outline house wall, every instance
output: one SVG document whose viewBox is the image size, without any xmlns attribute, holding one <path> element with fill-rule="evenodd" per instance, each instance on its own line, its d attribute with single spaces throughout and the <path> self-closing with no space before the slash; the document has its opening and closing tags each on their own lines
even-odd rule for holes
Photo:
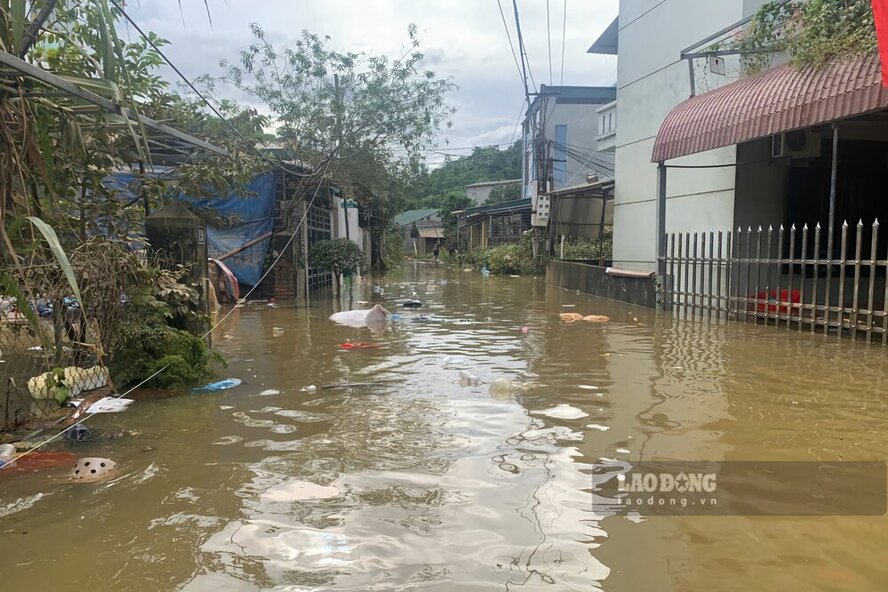
<svg viewBox="0 0 888 592">
<path fill-rule="evenodd" d="M 764 138 L 759 140 L 738 145 L 737 150 L 738 161 L 754 163 L 737 167 L 733 225 L 729 228 L 735 230 L 739 226 L 746 230 L 750 226 L 756 228 L 760 225 L 766 228 L 771 225 L 776 229 L 784 222 L 785 216 L 790 159 L 770 159 L 771 147 L 771 138 Z"/>
<path fill-rule="evenodd" d="M 359 226 L 359 213 L 358 208 L 351 207 L 347 209 L 343 207 L 343 199 L 336 197 L 333 200 L 334 238 L 346 238 L 346 215 L 348 218 L 348 237 L 354 242 L 363 250 L 364 246 L 363 230 Z"/>
<path fill-rule="evenodd" d="M 655 138 L 666 115 L 691 95 L 689 68 L 686 61 L 679 59 L 682 49 L 735 22 L 756 9 L 763 2 L 756 0 L 621 0 L 618 67 L 616 153 L 616 181 L 614 223 L 614 262 L 620 267 L 649 271 L 656 268 L 656 212 L 657 170 L 651 158 Z M 667 232 L 700 231 L 731 227 L 733 223 L 735 184 L 735 168 L 729 166 L 722 168 L 698 169 L 669 169 L 667 176 Z M 704 60 L 697 60 L 695 83 L 698 94 L 730 83 L 740 78 L 739 60 L 728 58 L 727 62 L 728 76 L 709 74 Z M 737 162 L 737 149 L 733 146 L 669 161 L 674 165 L 729 165 Z"/>
<path fill-rule="evenodd" d="M 597 108 L 596 115 L 598 122 L 598 128 L 597 145 L 599 150 L 605 152 L 613 152 L 616 147 L 616 135 L 617 117 L 616 100 L 606 105 Z"/>
<path fill-rule="evenodd" d="M 487 201 L 494 186 L 483 186 L 481 187 L 467 187 L 466 190 L 467 197 L 473 200 L 476 205 L 481 205 Z"/>
<path fill-rule="evenodd" d="M 553 146 L 551 154 L 541 156 L 554 158 L 553 167 L 556 171 L 563 166 L 565 173 L 562 182 L 555 174 L 555 189 L 583 183 L 585 174 L 589 168 L 581 157 L 583 153 L 598 150 L 599 123 L 597 112 L 601 104 L 558 103 L 555 96 L 544 98 L 538 116 L 545 116 L 544 141 L 562 141 L 556 134 L 557 126 L 566 126 L 566 144 L 575 155 L 566 154 L 557 145 Z M 522 164 L 522 176 L 523 198 L 532 197 L 536 182 L 533 166 L 535 156 L 531 132 L 526 118 L 523 129 L 524 160 Z"/>
</svg>

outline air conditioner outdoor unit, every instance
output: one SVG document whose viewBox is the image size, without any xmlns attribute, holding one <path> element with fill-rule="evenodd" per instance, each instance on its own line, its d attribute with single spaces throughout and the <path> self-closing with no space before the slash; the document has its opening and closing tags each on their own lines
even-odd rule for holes
<svg viewBox="0 0 888 592">
<path fill-rule="evenodd" d="M 788 157 L 792 159 L 816 158 L 821 156 L 821 133 L 820 128 L 809 128 L 782 133 L 772 136 L 772 145 L 771 154 L 772 158 L 777 158 Z"/>
</svg>

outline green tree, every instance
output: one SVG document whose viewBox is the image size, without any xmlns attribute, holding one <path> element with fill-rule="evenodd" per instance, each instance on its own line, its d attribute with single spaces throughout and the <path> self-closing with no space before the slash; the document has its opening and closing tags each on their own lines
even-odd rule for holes
<svg viewBox="0 0 888 592">
<path fill-rule="evenodd" d="M 340 238 L 336 239 L 319 241 L 312 246 L 309 255 L 309 264 L 331 272 L 333 276 L 334 293 L 339 293 L 339 275 L 344 274 L 354 274 L 361 269 L 363 262 L 363 254 L 359 247 L 350 239 Z"/>
<path fill-rule="evenodd" d="M 485 204 L 496 204 L 514 200 L 521 199 L 521 187 L 520 183 L 511 183 L 497 186 L 492 189 L 488 198 Z"/>
<path fill-rule="evenodd" d="M 456 231 L 457 217 L 453 212 L 472 207 L 474 205 L 473 201 L 466 195 L 465 191 L 454 190 L 449 192 L 442 197 L 439 203 L 440 208 L 439 213 L 442 219 L 442 223 L 446 242 L 452 246 L 456 246 Z"/>
<path fill-rule="evenodd" d="M 431 170 L 421 167 L 410 180 L 410 192 L 413 197 L 405 205 L 405 209 L 436 207 L 441 207 L 451 192 L 457 191 L 465 193 L 465 187 L 478 182 L 517 179 L 521 177 L 521 143 L 517 142 L 504 150 L 494 147 L 476 147 L 470 155 L 464 157 L 448 158 L 441 167 Z"/>
</svg>

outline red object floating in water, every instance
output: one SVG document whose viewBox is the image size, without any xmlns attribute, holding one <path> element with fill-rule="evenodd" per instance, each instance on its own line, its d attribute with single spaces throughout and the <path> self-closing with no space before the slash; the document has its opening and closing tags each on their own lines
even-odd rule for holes
<svg viewBox="0 0 888 592">
<path fill-rule="evenodd" d="M 339 343 L 339 347 L 344 350 L 361 349 L 374 349 L 383 347 L 383 344 L 372 344 L 357 342 L 348 342 L 340 344 Z"/>
<path fill-rule="evenodd" d="M 0 466 L 0 475 L 7 471 L 32 472 L 64 466 L 73 466 L 77 458 L 75 454 L 67 452 L 33 452 L 25 455 L 6 465 Z"/>
</svg>

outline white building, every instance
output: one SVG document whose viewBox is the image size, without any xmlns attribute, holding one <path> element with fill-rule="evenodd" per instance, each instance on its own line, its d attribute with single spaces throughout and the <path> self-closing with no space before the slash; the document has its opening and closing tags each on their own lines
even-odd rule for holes
<svg viewBox="0 0 888 592">
<path fill-rule="evenodd" d="M 692 78 L 687 60 L 681 58 L 683 52 L 702 48 L 707 37 L 733 25 L 755 12 L 764 0 L 620 0 L 620 15 L 592 46 L 589 53 L 618 54 L 618 75 L 615 117 L 620 123 L 614 130 L 613 140 L 616 153 L 616 184 L 614 218 L 614 264 L 625 268 L 652 271 L 656 266 L 657 244 L 657 164 L 651 161 L 656 136 L 669 112 L 692 95 Z M 734 166 L 697 170 L 670 169 L 666 204 L 667 232 L 728 229 L 735 225 L 734 205 L 736 181 Z M 725 75 L 713 74 L 705 59 L 693 60 L 693 85 L 697 93 L 717 88 L 738 80 L 740 73 L 739 60 L 734 56 L 725 59 Z M 729 165 L 737 162 L 737 146 L 733 145 L 673 160 L 672 165 Z M 611 106 L 604 106 L 599 116 L 607 114 Z M 609 127 L 605 126 L 602 140 L 607 140 Z"/>
<path fill-rule="evenodd" d="M 616 97 L 616 87 L 553 86 L 541 85 L 539 91 L 526 113 L 523 125 L 523 152 L 522 177 L 523 197 L 532 199 L 534 210 L 534 226 L 547 226 L 550 200 L 539 195 L 540 180 L 545 181 L 545 187 L 550 191 L 585 183 L 586 173 L 597 172 L 595 165 L 599 133 L 597 110 L 600 106 L 612 103 Z"/>
<path fill-rule="evenodd" d="M 465 186 L 467 197 L 473 200 L 476 206 L 484 205 L 489 198 L 493 190 L 499 187 L 514 185 L 520 187 L 521 179 L 510 179 L 512 180 L 494 181 L 484 181 Z"/>
</svg>

